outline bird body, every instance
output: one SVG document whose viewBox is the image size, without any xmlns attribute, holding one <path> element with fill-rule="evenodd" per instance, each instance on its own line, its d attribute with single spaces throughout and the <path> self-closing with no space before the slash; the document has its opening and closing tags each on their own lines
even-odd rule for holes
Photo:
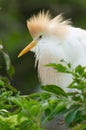
<svg viewBox="0 0 86 130">
<path fill-rule="evenodd" d="M 19 57 L 24 54 L 28 51 L 30 50 L 34 52 L 35 54 L 36 60 L 35 64 L 37 64 L 38 61 L 38 72 L 40 80 L 43 85 L 49 84 L 53 84 L 57 85 L 61 87 L 66 91 L 70 91 L 69 90 L 67 87 L 70 83 L 72 80 L 72 75 L 58 72 L 52 68 L 44 66 L 50 63 L 60 63 L 64 65 L 65 63 L 60 61 L 62 60 L 63 58 L 66 62 L 71 63 L 72 69 L 73 69 L 78 65 L 86 66 L 86 31 L 82 29 L 73 27 L 70 24 L 69 20 L 63 21 L 63 17 L 60 15 L 59 15 L 52 19 L 51 20 L 50 15 L 47 11 L 47 13 L 41 12 L 36 16 L 31 17 L 27 22 L 27 25 L 31 35 L 32 35 L 33 39 L 33 43 L 32 41 L 19 55 Z"/>
<path fill-rule="evenodd" d="M 55 38 L 51 37 L 50 36 L 49 41 L 45 42 L 46 44 L 43 49 L 43 46 L 40 47 L 41 54 L 40 52 L 39 57 L 36 53 L 36 57 L 38 61 L 38 70 L 39 76 L 43 85 L 49 84 L 53 84 L 57 85 L 61 87 L 66 91 L 70 90 L 67 88 L 66 87 L 70 84 L 72 80 L 72 76 L 69 74 L 60 73 L 55 70 L 54 69 L 49 67 L 45 67 L 46 64 L 53 63 L 61 63 L 61 64 L 65 65 L 65 63 L 62 63 L 61 60 L 62 59 L 63 59 L 69 63 L 71 63 L 72 69 L 73 69 L 78 65 L 86 66 L 86 35 L 86 31 L 83 30 L 78 28 L 69 27 L 69 30 L 64 39 L 63 41 L 62 39 L 58 41 L 59 40 L 52 40 Z M 41 44 L 40 42 L 39 44 Z M 41 49 L 42 47 L 42 51 Z"/>
</svg>

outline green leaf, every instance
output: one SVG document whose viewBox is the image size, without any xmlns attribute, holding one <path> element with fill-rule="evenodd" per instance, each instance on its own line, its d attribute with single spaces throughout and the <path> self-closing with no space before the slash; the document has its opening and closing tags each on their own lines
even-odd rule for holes
<svg viewBox="0 0 86 130">
<path fill-rule="evenodd" d="M 71 64 L 69 63 L 67 64 L 68 68 L 71 68 Z"/>
<path fill-rule="evenodd" d="M 7 79 L 9 78 L 3 77 L 0 76 L 0 83 L 2 87 L 9 88 L 11 90 L 15 92 L 17 92 L 16 87 L 15 89 L 12 85 L 11 87 L 9 80 Z"/>
<path fill-rule="evenodd" d="M 0 79 L 0 86 L 4 87 L 2 86 L 4 86 L 4 82 Z"/>
<path fill-rule="evenodd" d="M 8 71 L 10 68 L 11 63 L 10 58 L 7 53 L 6 54 L 3 50 L 3 54 L 6 64 L 6 70 Z"/>
<path fill-rule="evenodd" d="M 64 63 L 66 63 L 66 64 L 70 70 L 71 67 L 71 64 L 66 62 L 64 59 L 59 60 Z"/>
<path fill-rule="evenodd" d="M 77 115 L 78 111 L 78 109 L 74 109 L 68 113 L 65 119 L 65 121 L 67 124 L 68 125 L 69 125 L 73 122 Z"/>
<path fill-rule="evenodd" d="M 48 64 L 45 66 L 52 67 L 58 71 L 59 72 L 67 73 L 71 73 L 66 66 L 61 65 L 63 64 L 49 63 L 51 64 Z"/>
<path fill-rule="evenodd" d="M 46 92 L 39 92 L 41 93 L 37 92 L 39 93 L 34 93 L 27 95 L 27 98 L 35 99 L 39 100 L 43 100 L 49 98 L 50 96 L 50 94 Z"/>
<path fill-rule="evenodd" d="M 5 109 L 1 109 L 0 111 L 0 115 L 5 116 L 3 117 L 7 117 L 10 116 L 10 112 Z"/>
<path fill-rule="evenodd" d="M 63 102 L 65 101 L 60 101 L 59 99 L 59 102 L 55 104 L 53 109 L 52 110 L 51 114 L 48 115 L 48 117 L 49 119 L 55 117 L 57 115 L 62 114 L 67 110 L 66 105 L 67 104 Z"/>
<path fill-rule="evenodd" d="M 15 72 L 14 66 L 11 64 L 9 70 L 7 72 L 10 77 L 12 77 Z"/>
<path fill-rule="evenodd" d="M 1 51 L 4 57 L 6 65 L 6 69 L 9 76 L 11 77 L 14 73 L 15 72 L 14 69 L 13 64 L 12 66 L 11 61 L 9 55 L 3 51 Z"/>
<path fill-rule="evenodd" d="M 64 112 L 66 109 L 66 101 L 64 104 L 64 101 L 59 101 L 59 102 L 56 107 L 56 112 L 60 113 L 58 112 Z"/>
<path fill-rule="evenodd" d="M 55 117 L 60 115 L 61 114 L 65 114 L 63 113 L 67 110 L 66 107 L 66 103 L 63 102 L 65 101 L 60 101 L 59 99 L 59 101 L 53 104 L 50 105 L 45 111 L 45 113 L 47 118 L 45 120 L 47 119 L 50 120 Z M 52 105 L 52 109 L 51 110 L 51 105 Z"/>
<path fill-rule="evenodd" d="M 27 120 L 23 121 L 20 125 L 20 129 L 22 130 L 26 129 L 24 130 L 29 130 L 32 125 L 31 121 Z"/>
<path fill-rule="evenodd" d="M 54 94 L 57 96 L 60 96 L 58 95 L 63 96 L 67 96 L 66 92 L 61 88 L 55 85 L 44 85 L 46 86 L 42 86 L 42 89 Z"/>
<path fill-rule="evenodd" d="M 69 88 L 74 89 L 74 88 L 78 90 L 81 90 L 82 91 L 86 89 L 86 81 L 82 81 L 77 83 L 76 82 L 72 82 L 68 87 Z"/>
<path fill-rule="evenodd" d="M 85 67 L 83 67 L 80 65 L 78 65 L 75 69 L 75 73 L 77 73 L 81 75 L 84 73 Z"/>
</svg>

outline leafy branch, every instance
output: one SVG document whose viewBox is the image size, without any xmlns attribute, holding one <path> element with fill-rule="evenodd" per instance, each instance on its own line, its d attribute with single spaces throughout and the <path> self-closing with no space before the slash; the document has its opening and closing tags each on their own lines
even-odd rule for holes
<svg viewBox="0 0 86 130">
<path fill-rule="evenodd" d="M 64 115 L 64 119 L 63 121 L 67 126 L 73 130 L 85 130 L 86 128 L 86 67 L 79 65 L 74 69 L 72 71 L 71 66 L 71 64 L 65 62 L 67 66 L 65 66 L 61 64 L 52 63 L 45 66 L 47 67 L 51 67 L 55 69 L 59 72 L 62 73 L 67 73 L 72 75 L 73 79 L 72 83 L 67 87 L 72 90 L 76 89 L 78 91 L 65 92 L 60 86 L 52 85 L 46 85 L 41 87 L 41 92 L 29 94 L 30 95 L 23 95 L 12 86 L 11 85 L 8 77 L 12 76 L 14 73 L 14 68 L 8 55 L 4 50 L 2 44 L 1 47 L 0 51 L 2 54 L 6 64 L 6 68 L 7 76 L 3 77 L 4 76 L 0 75 L 0 129 L 3 130 L 24 130 L 22 129 L 29 130 L 45 130 L 45 124 L 46 124 L 48 120 L 52 120 L 52 119 L 60 114 Z"/>
</svg>

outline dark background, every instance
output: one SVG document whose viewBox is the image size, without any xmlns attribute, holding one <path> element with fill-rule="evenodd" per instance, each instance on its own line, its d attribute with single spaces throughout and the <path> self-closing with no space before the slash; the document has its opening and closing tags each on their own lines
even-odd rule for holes
<svg viewBox="0 0 86 130">
<path fill-rule="evenodd" d="M 67 19 L 71 18 L 72 22 L 73 22 L 73 26 L 80 27 L 86 29 L 86 0 L 0 0 L 0 42 L 1 40 L 3 44 L 6 51 L 10 56 L 13 64 L 15 68 L 15 73 L 12 79 L 11 80 L 11 84 L 24 94 L 27 94 L 35 91 L 38 87 L 37 69 L 34 69 L 34 54 L 30 52 L 29 52 L 25 55 L 19 59 L 17 57 L 19 53 L 32 39 L 28 31 L 26 24 L 26 20 L 34 14 L 35 14 L 41 10 L 43 9 L 46 10 L 50 10 L 51 13 L 53 17 L 59 14 L 59 13 L 63 13 L 63 14 L 66 20 Z M 1 61 L 0 63 L 1 65 Z"/>
</svg>

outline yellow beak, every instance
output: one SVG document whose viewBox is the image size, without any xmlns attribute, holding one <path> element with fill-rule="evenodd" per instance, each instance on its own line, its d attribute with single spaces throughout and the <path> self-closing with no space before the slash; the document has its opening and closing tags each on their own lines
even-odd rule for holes
<svg viewBox="0 0 86 130">
<path fill-rule="evenodd" d="M 18 58 L 20 57 L 26 53 L 30 50 L 36 45 L 37 41 L 33 41 L 28 45 L 19 53 Z"/>
</svg>

